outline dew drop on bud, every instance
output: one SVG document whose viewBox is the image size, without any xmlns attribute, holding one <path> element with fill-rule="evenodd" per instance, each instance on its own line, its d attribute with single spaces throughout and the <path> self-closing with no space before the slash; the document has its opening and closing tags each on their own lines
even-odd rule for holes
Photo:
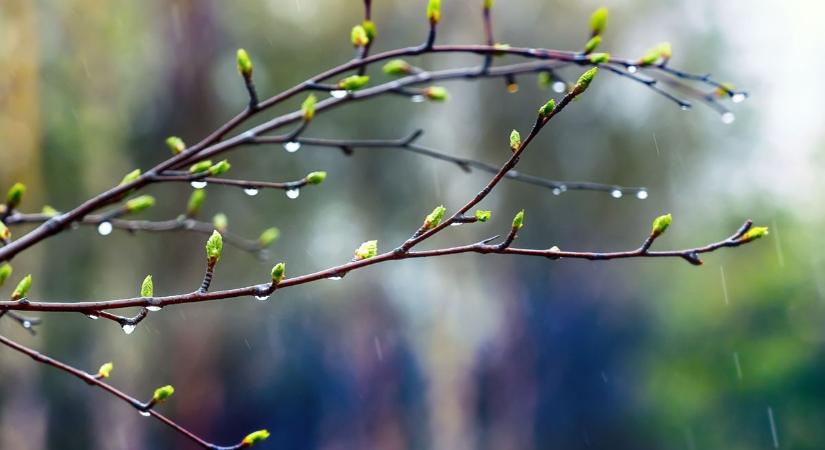
<svg viewBox="0 0 825 450">
<path fill-rule="evenodd" d="M 724 112 L 726 113 L 722 114 L 721 119 L 724 124 L 730 124 L 734 122 L 735 118 L 735 117 L 734 113 L 730 112 Z"/>
<path fill-rule="evenodd" d="M 735 103 L 740 103 L 744 101 L 746 99 L 746 95 L 742 93 L 735 93 L 731 98 L 732 102 Z"/>
<path fill-rule="evenodd" d="M 424 102 L 425 98 L 423 95 L 414 95 L 410 97 L 410 100 L 414 103 L 419 103 Z"/>
<path fill-rule="evenodd" d="M 287 152 L 292 153 L 293 153 L 297 151 L 301 148 L 301 146 L 300 142 L 292 141 L 291 141 L 284 144 L 284 148 Z"/>
<path fill-rule="evenodd" d="M 202 189 L 206 187 L 207 186 L 207 182 L 205 181 L 193 181 L 190 183 L 191 187 L 192 187 L 196 189 Z"/>
<path fill-rule="evenodd" d="M 259 301 L 266 301 L 271 297 L 268 295 L 256 295 L 255 298 Z"/>
<path fill-rule="evenodd" d="M 611 191 L 611 196 L 614 198 L 618 199 L 622 197 L 623 195 L 622 191 L 618 189 L 615 189 Z"/>
<path fill-rule="evenodd" d="M 565 83 L 561 81 L 557 81 L 553 83 L 552 87 L 553 91 L 557 93 L 561 93 L 565 91 L 567 88 L 566 83 Z"/>
<path fill-rule="evenodd" d="M 636 66 L 632 65 L 631 65 L 627 67 L 627 71 L 632 74 L 636 73 L 638 69 Z"/>
<path fill-rule="evenodd" d="M 161 310 L 161 307 L 159 306 L 147 306 L 146 308 L 147 310 L 152 312 L 156 312 Z"/>
<path fill-rule="evenodd" d="M 252 196 L 256 196 L 258 193 L 259 192 L 258 189 L 252 188 L 246 188 L 248 189 L 244 189 L 245 194 L 252 197 Z"/>
<path fill-rule="evenodd" d="M 107 236 L 108 235 L 112 232 L 113 228 L 112 224 L 108 221 L 104 221 L 99 224 L 97 228 L 98 233 L 103 236 Z"/>
<path fill-rule="evenodd" d="M 330 91 L 330 95 L 335 98 L 338 99 L 344 98 L 347 94 L 347 91 L 343 90 L 332 90 L 334 91 Z"/>
<path fill-rule="evenodd" d="M 132 334 L 135 330 L 136 326 L 134 325 L 124 324 L 126 325 L 122 325 L 122 329 L 126 335 L 128 335 Z"/>
<path fill-rule="evenodd" d="M 286 192 L 286 196 L 290 199 L 294 199 L 298 198 L 300 194 L 300 190 L 298 189 L 288 189 Z"/>
<path fill-rule="evenodd" d="M 140 415 L 144 417 L 149 417 L 152 415 L 149 412 L 145 411 L 139 411 Z"/>
<path fill-rule="evenodd" d="M 647 199 L 648 197 L 648 192 L 645 190 L 641 190 L 636 193 L 636 197 L 641 200 Z"/>
</svg>

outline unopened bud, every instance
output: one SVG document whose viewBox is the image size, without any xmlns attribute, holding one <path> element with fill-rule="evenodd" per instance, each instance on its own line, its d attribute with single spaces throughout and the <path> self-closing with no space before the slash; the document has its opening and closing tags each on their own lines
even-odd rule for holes
<svg viewBox="0 0 825 450">
<path fill-rule="evenodd" d="M 267 439 L 270 435 L 269 431 L 265 430 L 259 430 L 249 434 L 243 439 L 241 445 L 244 447 L 250 447 Z"/>
<path fill-rule="evenodd" d="M 9 263 L 5 262 L 0 265 L 0 287 L 3 286 L 7 279 L 12 275 L 13 271 L 12 267 Z"/>
<path fill-rule="evenodd" d="M 192 217 L 196 216 L 200 210 L 205 200 L 206 192 L 201 189 L 197 189 L 192 192 L 188 201 L 187 208 L 187 216 Z"/>
<path fill-rule="evenodd" d="M 552 74 L 547 71 L 543 71 L 538 74 L 537 79 L 538 86 L 542 89 L 547 89 L 551 84 L 553 80 Z"/>
<path fill-rule="evenodd" d="M 653 221 L 651 233 L 652 236 L 656 237 L 662 234 L 669 227 L 672 222 L 672 216 L 669 212 L 668 214 L 662 215 L 658 217 Z"/>
<path fill-rule="evenodd" d="M 486 222 L 490 220 L 491 216 L 491 211 L 487 210 L 476 210 L 474 214 L 474 216 L 478 222 Z"/>
<path fill-rule="evenodd" d="M 487 10 L 489 10 L 493 7 L 494 1 L 492 0 L 484 0 L 483 3 L 483 8 Z"/>
<path fill-rule="evenodd" d="M 524 216 L 524 210 L 520 210 L 515 216 L 512 222 L 512 229 L 516 231 L 520 230 L 523 226 Z"/>
<path fill-rule="evenodd" d="M 280 235 L 279 228 L 272 227 L 263 231 L 259 237 L 258 241 L 261 246 L 265 247 L 270 245 L 278 239 Z"/>
<path fill-rule="evenodd" d="M 435 101 L 446 101 L 449 97 L 447 89 L 443 87 L 437 86 L 432 86 L 424 89 L 424 95 L 429 99 Z"/>
<path fill-rule="evenodd" d="M 12 233 L 11 235 L 11 231 L 1 220 L 0 222 L 0 240 L 7 241 L 11 239 Z"/>
<path fill-rule="evenodd" d="M 147 275 L 143 281 L 141 287 L 141 297 L 153 297 L 153 280 L 151 275 Z"/>
<path fill-rule="evenodd" d="M 285 275 L 285 262 L 280 262 L 273 267 L 271 273 L 272 283 L 276 285 L 280 283 L 284 279 Z"/>
<path fill-rule="evenodd" d="M 26 186 L 19 182 L 13 184 L 7 193 L 6 204 L 9 210 L 16 208 L 21 202 L 24 195 L 26 191 Z"/>
<path fill-rule="evenodd" d="M 316 96 L 314 94 L 310 94 L 304 101 L 301 107 L 304 121 L 307 122 L 311 121 L 314 117 L 315 113 L 315 108 L 317 100 Z"/>
<path fill-rule="evenodd" d="M 173 386 L 168 385 L 155 389 L 152 399 L 153 403 L 162 403 L 173 395 L 175 390 Z"/>
<path fill-rule="evenodd" d="M 308 184 L 316 185 L 322 183 L 325 179 L 327 175 L 326 171 L 316 171 L 308 174 L 305 178 Z"/>
<path fill-rule="evenodd" d="M 214 228 L 220 232 L 225 232 L 228 228 L 228 217 L 223 213 L 218 213 L 213 216 L 212 224 Z"/>
<path fill-rule="evenodd" d="M 392 75 L 407 75 L 413 72 L 413 67 L 407 62 L 401 59 L 395 59 L 388 62 L 384 65 L 382 69 L 385 74 Z"/>
<path fill-rule="evenodd" d="M 223 174 L 229 171 L 232 165 L 227 160 L 223 160 L 213 165 L 208 168 L 208 172 L 210 176 L 218 176 Z"/>
<path fill-rule="evenodd" d="M 11 296 L 11 301 L 16 301 L 26 297 L 32 285 L 32 277 L 30 273 L 20 281 L 13 292 Z"/>
<path fill-rule="evenodd" d="M 660 59 L 661 55 L 661 49 L 658 45 L 646 51 L 644 55 L 638 60 L 637 64 L 640 66 L 646 66 L 651 65 L 655 63 Z"/>
<path fill-rule="evenodd" d="M 351 40 L 352 44 L 356 47 L 361 47 L 366 46 L 369 42 L 369 38 L 366 31 L 362 25 L 357 25 L 352 28 L 351 35 Z"/>
<path fill-rule="evenodd" d="M 199 173 L 203 172 L 208 171 L 212 164 L 212 160 L 204 160 L 196 163 L 190 166 L 189 172 L 194 174 L 195 173 Z"/>
<path fill-rule="evenodd" d="M 356 249 L 355 254 L 355 260 L 362 260 L 371 258 L 377 255 L 377 240 L 371 240 L 363 243 Z"/>
<path fill-rule="evenodd" d="M 516 151 L 521 147 L 521 138 L 520 133 L 516 130 L 514 128 L 511 132 L 510 137 L 510 146 L 511 150 L 515 152 Z"/>
<path fill-rule="evenodd" d="M 143 211 L 152 207 L 155 203 L 155 198 L 149 195 L 144 195 L 132 199 L 126 202 L 125 208 L 128 213 L 137 213 Z"/>
<path fill-rule="evenodd" d="M 423 229 L 428 230 L 437 227 L 441 222 L 446 212 L 446 208 L 442 205 L 440 205 L 433 210 L 429 215 L 427 215 L 423 224 Z"/>
<path fill-rule="evenodd" d="M 591 55 L 590 56 L 590 62 L 594 64 L 601 64 L 609 62 L 610 58 L 610 54 L 608 53 L 595 53 Z"/>
<path fill-rule="evenodd" d="M 253 69 L 253 65 L 248 53 L 243 49 L 237 49 L 237 67 L 238 71 L 246 80 L 250 80 L 252 75 Z"/>
<path fill-rule="evenodd" d="M 353 75 L 343 79 L 338 82 L 338 88 L 344 90 L 356 90 L 360 89 L 368 84 L 370 77 L 365 75 Z"/>
<path fill-rule="evenodd" d="M 364 29 L 369 40 L 371 43 L 375 38 L 377 34 L 377 30 L 376 26 L 374 22 L 370 20 L 364 20 L 361 25 Z"/>
<path fill-rule="evenodd" d="M 135 169 L 124 176 L 122 180 L 119 184 L 120 186 L 125 185 L 131 183 L 139 178 L 141 174 L 141 170 L 139 169 Z"/>
<path fill-rule="evenodd" d="M 591 38 L 586 44 L 584 49 L 584 53 L 587 54 L 591 53 L 597 49 L 602 42 L 602 38 L 599 34 Z"/>
<path fill-rule="evenodd" d="M 112 362 L 108 362 L 102 365 L 101 365 L 99 369 L 97 374 L 99 378 L 104 379 L 109 378 L 114 367 Z"/>
<path fill-rule="evenodd" d="M 56 209 L 49 205 L 44 205 L 41 210 L 41 214 L 42 214 L 48 217 L 53 217 L 58 215 L 60 213 Z"/>
<path fill-rule="evenodd" d="M 608 18 L 608 9 L 605 7 L 601 7 L 596 9 L 591 16 L 590 23 L 591 31 L 592 35 L 599 35 L 603 33 L 606 27 Z"/>
<path fill-rule="evenodd" d="M 186 147 L 184 141 L 179 137 L 175 136 L 171 136 L 166 139 L 166 143 L 173 155 L 179 154 L 184 151 Z"/>
<path fill-rule="evenodd" d="M 210 265 L 213 265 L 219 261 L 221 256 L 223 244 L 223 240 L 221 235 L 216 229 L 210 237 L 207 242 L 205 247 L 208 261 Z"/>
<path fill-rule="evenodd" d="M 556 104 L 555 100 L 551 98 L 551 99 L 538 110 L 539 116 L 546 118 L 550 116 L 556 108 Z"/>
<path fill-rule="evenodd" d="M 576 95 L 583 93 L 589 86 L 598 71 L 598 67 L 593 67 L 582 74 L 572 89 L 571 94 Z"/>
<path fill-rule="evenodd" d="M 744 243 L 752 241 L 760 238 L 764 236 L 769 234 L 769 230 L 768 227 L 752 227 L 740 238 L 740 242 Z"/>
<path fill-rule="evenodd" d="M 440 21 L 441 15 L 441 4 L 440 0 L 429 0 L 427 8 L 427 17 L 432 25 L 436 24 Z"/>
</svg>

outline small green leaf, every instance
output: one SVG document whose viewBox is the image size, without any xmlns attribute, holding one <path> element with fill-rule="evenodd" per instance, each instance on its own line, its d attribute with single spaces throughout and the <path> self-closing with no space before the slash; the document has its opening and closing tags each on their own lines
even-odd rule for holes
<svg viewBox="0 0 825 450">
<path fill-rule="evenodd" d="M 743 243 L 749 242 L 760 238 L 765 236 L 769 234 L 769 230 L 768 227 L 752 227 L 739 239 Z"/>
<path fill-rule="evenodd" d="M 174 387 L 170 385 L 166 385 L 155 390 L 152 399 L 153 403 L 162 403 L 173 395 L 175 391 Z"/>
<path fill-rule="evenodd" d="M 446 212 L 446 208 L 442 205 L 435 208 L 425 219 L 423 226 L 423 228 L 428 230 L 437 227 L 441 222 Z"/>
<path fill-rule="evenodd" d="M 520 134 L 517 130 L 513 129 L 511 132 L 510 137 L 510 146 L 511 150 L 515 152 L 516 151 L 520 148 L 521 144 L 521 138 Z"/>
<path fill-rule="evenodd" d="M 16 301 L 26 297 L 32 285 L 32 277 L 30 273 L 20 281 L 13 292 L 11 296 L 11 300 Z"/>
<path fill-rule="evenodd" d="M 219 261 L 221 256 L 222 251 L 223 243 L 222 235 L 215 229 L 212 234 L 208 240 L 205 247 L 208 261 L 210 265 L 213 265 Z"/>
<path fill-rule="evenodd" d="M 546 118 L 550 116 L 556 108 L 556 104 L 555 100 L 551 98 L 540 108 L 538 112 L 540 116 Z"/>
<path fill-rule="evenodd" d="M 478 220 L 476 221 L 481 222 L 483 223 L 489 221 L 491 217 L 491 211 L 487 210 L 476 210 L 474 214 L 474 217 Z"/>
<path fill-rule="evenodd" d="M 285 275 L 285 262 L 280 262 L 273 267 L 271 273 L 272 283 L 276 285 L 280 283 L 284 279 Z"/>
<path fill-rule="evenodd" d="M 269 438 L 270 434 L 267 430 L 263 429 L 264 430 L 259 430 L 249 434 L 243 439 L 241 445 L 245 447 L 250 447 L 265 440 Z"/>
<path fill-rule="evenodd" d="M 372 241 L 367 241 L 361 244 L 355 252 L 355 260 L 362 260 L 371 258 L 377 255 L 377 240 L 370 240 Z"/>
<path fill-rule="evenodd" d="M 141 287 L 141 297 L 153 297 L 153 280 L 151 275 L 147 275 L 143 281 Z"/>
</svg>

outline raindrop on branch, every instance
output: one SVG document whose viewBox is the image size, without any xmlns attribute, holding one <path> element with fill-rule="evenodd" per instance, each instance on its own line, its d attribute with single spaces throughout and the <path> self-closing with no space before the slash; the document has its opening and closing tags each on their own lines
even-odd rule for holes
<svg viewBox="0 0 825 450">
<path fill-rule="evenodd" d="M 731 98 L 732 102 L 735 103 L 740 103 L 744 101 L 746 99 L 746 95 L 742 93 L 735 93 Z"/>
<path fill-rule="evenodd" d="M 112 232 L 113 228 L 112 224 L 108 221 L 104 221 L 99 224 L 97 228 L 98 233 L 103 236 L 107 236 L 108 235 Z"/>
<path fill-rule="evenodd" d="M 636 193 L 636 197 L 641 200 L 647 199 L 648 197 L 648 192 L 645 190 L 641 190 Z"/>
<path fill-rule="evenodd" d="M 684 105 L 680 105 L 680 109 L 684 111 L 686 111 L 690 109 L 690 106 L 683 104 Z"/>
<path fill-rule="evenodd" d="M 270 297 L 270 295 L 256 295 L 255 298 L 259 301 L 267 301 Z"/>
<path fill-rule="evenodd" d="M 139 411 L 140 415 L 144 417 L 149 417 L 152 415 L 147 411 Z"/>
<path fill-rule="evenodd" d="M 632 65 L 631 65 L 627 67 L 627 71 L 632 74 L 636 73 L 638 69 L 636 66 Z"/>
<path fill-rule="evenodd" d="M 414 103 L 420 103 L 425 101 L 425 97 L 422 95 L 414 95 L 410 97 L 410 100 Z"/>
<path fill-rule="evenodd" d="M 123 326 L 122 324 L 122 329 L 126 335 L 128 335 L 132 334 L 135 330 L 136 326 L 135 325 L 125 324 Z"/>
<path fill-rule="evenodd" d="M 22 323 L 23 328 L 28 329 L 29 329 L 32 327 L 32 323 L 28 320 L 24 320 Z"/>
<path fill-rule="evenodd" d="M 207 186 L 207 182 L 205 181 L 193 181 L 190 183 L 191 187 L 192 187 L 196 189 L 202 189 L 206 187 Z"/>
<path fill-rule="evenodd" d="M 335 281 L 341 280 L 344 277 L 338 276 L 331 276 L 327 278 L 328 280 Z"/>
<path fill-rule="evenodd" d="M 456 227 L 460 226 L 464 224 L 463 222 L 454 222 L 449 225 L 452 227 Z"/>
<path fill-rule="evenodd" d="M 610 195 L 614 198 L 618 199 L 622 197 L 623 195 L 622 191 L 618 189 L 615 189 L 611 191 Z"/>
<path fill-rule="evenodd" d="M 553 188 L 552 191 L 553 194 L 557 196 L 561 194 L 562 192 L 563 191 L 559 188 Z"/>
<path fill-rule="evenodd" d="M 244 189 L 244 193 L 249 196 L 251 197 L 256 196 L 259 192 L 259 190 L 255 188 L 246 188 L 248 189 Z"/>
<path fill-rule="evenodd" d="M 294 189 L 288 189 L 286 192 L 286 196 L 290 199 L 294 199 L 298 198 L 300 194 L 300 190 L 296 188 L 292 188 Z"/>
<path fill-rule="evenodd" d="M 567 88 L 566 83 L 565 83 L 561 81 L 555 81 L 552 86 L 552 90 L 557 93 L 561 93 L 564 92 Z"/>
<path fill-rule="evenodd" d="M 94 314 L 86 314 L 86 315 L 89 319 L 96 320 L 100 318 L 98 315 Z"/>
<path fill-rule="evenodd" d="M 297 152 L 301 147 L 301 143 L 296 141 L 291 141 L 284 144 L 284 148 L 287 152 L 292 153 Z"/>
<path fill-rule="evenodd" d="M 347 94 L 347 91 L 343 90 L 332 90 L 331 92 L 330 90 L 330 95 L 335 98 L 338 99 L 344 98 Z"/>
<path fill-rule="evenodd" d="M 160 311 L 162 308 L 159 306 L 148 306 L 145 308 L 149 311 L 154 312 Z"/>
<path fill-rule="evenodd" d="M 730 124 L 734 122 L 735 121 L 735 117 L 734 113 L 730 112 L 724 112 L 726 113 L 722 114 L 721 119 L 724 124 Z"/>
</svg>

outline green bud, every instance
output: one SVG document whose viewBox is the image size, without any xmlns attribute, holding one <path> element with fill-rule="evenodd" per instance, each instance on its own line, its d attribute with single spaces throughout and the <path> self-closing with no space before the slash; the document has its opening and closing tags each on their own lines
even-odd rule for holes
<svg viewBox="0 0 825 450">
<path fill-rule="evenodd" d="M 280 262 L 273 267 L 271 273 L 272 283 L 276 285 L 280 283 L 284 279 L 285 275 L 285 262 Z"/>
<path fill-rule="evenodd" d="M 475 217 L 478 222 L 482 222 L 483 223 L 489 221 L 491 217 L 491 211 L 487 210 L 476 210 L 474 214 Z"/>
<path fill-rule="evenodd" d="M 717 88 L 714 93 L 719 97 L 727 97 L 732 95 L 736 88 L 734 84 L 729 82 L 723 82 Z"/>
<path fill-rule="evenodd" d="M 258 241 L 261 246 L 269 246 L 279 238 L 280 232 L 278 228 L 272 227 L 263 231 L 259 237 Z"/>
<path fill-rule="evenodd" d="M 440 224 L 446 212 L 446 208 L 442 205 L 440 205 L 433 210 L 425 219 L 423 226 L 423 228 L 428 230 L 434 228 Z"/>
<path fill-rule="evenodd" d="M 11 235 L 11 231 L 1 220 L 0 222 L 0 240 L 7 241 L 11 239 L 12 233 Z"/>
<path fill-rule="evenodd" d="M 147 275 L 143 281 L 141 287 L 141 297 L 153 297 L 153 280 L 151 275 Z"/>
<path fill-rule="evenodd" d="M 225 159 L 209 167 L 208 172 L 210 176 L 218 176 L 224 174 L 230 170 L 231 164 Z"/>
<path fill-rule="evenodd" d="M 492 0 L 484 0 L 483 4 L 483 8 L 487 10 L 489 10 L 493 7 L 494 1 Z"/>
<path fill-rule="evenodd" d="M 179 154 L 184 151 L 186 147 L 184 141 L 179 137 L 175 136 L 171 136 L 166 139 L 166 143 L 173 155 Z"/>
<path fill-rule="evenodd" d="M 662 215 L 658 217 L 653 221 L 651 235 L 656 237 L 662 234 L 670 225 L 672 221 L 672 216 L 669 212 L 668 214 Z"/>
<path fill-rule="evenodd" d="M 310 94 L 304 101 L 301 107 L 304 121 L 307 122 L 311 121 L 314 118 L 317 99 L 314 94 Z"/>
<path fill-rule="evenodd" d="M 657 46 L 652 48 L 645 52 L 645 54 L 638 60 L 637 64 L 640 66 L 646 66 L 651 65 L 655 63 L 660 59 L 661 55 L 661 47 Z"/>
<path fill-rule="evenodd" d="M 590 22 L 591 32 L 593 36 L 602 34 L 606 27 L 608 18 L 608 9 L 605 7 L 600 7 L 594 11 L 594 12 L 591 16 Z"/>
<path fill-rule="evenodd" d="M 109 378 L 114 367 L 112 362 L 108 362 L 102 365 L 101 365 L 97 373 L 98 377 L 104 379 Z"/>
<path fill-rule="evenodd" d="M 5 262 L 0 265 L 0 286 L 3 286 L 7 279 L 12 275 L 13 271 L 12 267 L 9 263 Z"/>
<path fill-rule="evenodd" d="M 370 77 L 365 75 L 362 76 L 358 75 L 353 75 L 343 79 L 338 82 L 338 88 L 344 90 L 357 90 L 362 88 L 368 84 Z"/>
<path fill-rule="evenodd" d="M 355 252 L 355 260 L 362 260 L 371 258 L 377 255 L 377 240 L 370 240 L 372 241 L 367 241 L 361 244 Z"/>
<path fill-rule="evenodd" d="M 187 210 L 187 216 L 192 217 L 198 214 L 205 200 L 206 195 L 205 190 L 197 189 L 192 192 L 188 201 Z"/>
<path fill-rule="evenodd" d="M 540 108 L 538 112 L 540 116 L 545 118 L 550 116 L 553 112 L 555 110 L 556 106 L 555 100 L 551 98 L 549 101 Z"/>
<path fill-rule="evenodd" d="M 41 211 L 41 213 L 49 217 L 53 217 L 58 215 L 60 213 L 56 209 L 49 205 L 44 205 Z"/>
<path fill-rule="evenodd" d="M 267 439 L 270 435 L 269 431 L 265 430 L 259 430 L 249 434 L 243 439 L 241 445 L 244 447 L 250 447 Z"/>
<path fill-rule="evenodd" d="M 308 174 L 305 178 L 308 184 L 316 185 L 322 183 L 325 179 L 327 175 L 326 171 L 316 171 Z"/>
<path fill-rule="evenodd" d="M 510 144 L 511 150 L 515 152 L 516 151 L 520 148 L 521 144 L 521 138 L 520 134 L 517 130 L 513 129 L 511 132 L 510 137 Z"/>
<path fill-rule="evenodd" d="M 608 53 L 595 53 L 591 55 L 590 56 L 590 62 L 594 64 L 600 64 L 609 62 L 610 58 L 610 54 Z"/>
<path fill-rule="evenodd" d="M 216 229 L 210 237 L 207 242 L 205 247 L 209 264 L 213 265 L 220 260 L 223 244 L 222 236 Z"/>
<path fill-rule="evenodd" d="M 32 276 L 29 274 L 20 281 L 13 292 L 11 296 L 11 300 L 16 301 L 26 297 L 32 285 Z"/>
<path fill-rule="evenodd" d="M 589 86 L 598 71 L 598 67 L 593 67 L 582 74 L 572 89 L 571 94 L 577 95 L 583 93 Z"/>
<path fill-rule="evenodd" d="M 253 65 L 249 56 L 247 52 L 243 49 L 237 49 L 237 68 L 240 74 L 247 80 L 251 78 L 253 69 Z"/>
<path fill-rule="evenodd" d="M 595 48 L 598 48 L 602 41 L 602 37 L 600 35 L 596 35 L 591 38 L 586 44 L 584 49 L 584 53 L 587 54 L 591 53 L 597 49 Z"/>
<path fill-rule="evenodd" d="M 6 200 L 6 204 L 9 210 L 16 208 L 21 202 L 24 195 L 26 191 L 26 186 L 18 181 L 10 188 L 7 194 Z"/>
<path fill-rule="evenodd" d="M 522 210 L 517 213 L 512 222 L 512 228 L 517 231 L 521 229 L 523 226 L 524 214 L 524 210 Z"/>
<path fill-rule="evenodd" d="M 444 101 L 448 100 L 449 96 L 447 89 L 443 87 L 437 86 L 432 86 L 424 89 L 424 95 L 429 99 L 435 101 Z"/>
<path fill-rule="evenodd" d="M 764 236 L 769 234 L 769 230 L 768 227 L 752 227 L 740 238 L 740 242 L 744 243 L 752 241 L 760 238 Z"/>
<path fill-rule="evenodd" d="M 175 390 L 173 386 L 168 385 L 155 389 L 152 399 L 153 403 L 162 403 L 173 395 Z"/>
<path fill-rule="evenodd" d="M 126 211 L 130 213 L 137 213 L 145 210 L 151 208 L 155 203 L 155 198 L 149 195 L 144 195 L 132 199 L 126 202 L 125 207 Z"/>
<path fill-rule="evenodd" d="M 196 163 L 190 166 L 189 173 L 199 173 L 204 172 L 209 170 L 212 165 L 212 160 L 204 160 Z"/>
<path fill-rule="evenodd" d="M 120 186 L 128 184 L 136 180 L 140 177 L 141 173 L 141 169 L 135 169 L 125 175 L 119 185 Z"/>
<path fill-rule="evenodd" d="M 401 59 L 395 59 L 388 62 L 384 65 L 382 69 L 385 74 L 390 75 L 407 75 L 413 72 L 413 68 L 410 64 L 405 61 Z"/>
<path fill-rule="evenodd" d="M 550 72 L 546 71 L 543 71 L 538 74 L 537 79 L 538 86 L 542 89 L 546 89 L 550 86 L 553 81 L 553 78 Z"/>
<path fill-rule="evenodd" d="M 356 47 L 360 47 L 365 46 L 369 43 L 369 38 L 366 31 L 362 25 L 357 25 L 352 28 L 351 35 L 351 40 L 352 44 Z"/>
<path fill-rule="evenodd" d="M 670 43 L 671 42 L 663 42 L 658 45 L 659 52 L 662 58 L 666 60 L 669 60 L 672 56 L 672 47 Z"/>
<path fill-rule="evenodd" d="M 365 20 L 362 22 L 362 26 L 366 32 L 367 37 L 369 40 L 371 43 L 375 38 L 377 34 L 377 30 L 376 26 L 374 22 L 370 20 Z"/>
<path fill-rule="evenodd" d="M 213 216 L 212 222 L 215 229 L 221 232 L 225 232 L 228 228 L 228 217 L 222 213 L 218 213 Z"/>
<path fill-rule="evenodd" d="M 427 8 L 427 17 L 432 25 L 436 25 L 440 20 L 441 16 L 441 4 L 440 0 L 429 0 Z"/>
</svg>

